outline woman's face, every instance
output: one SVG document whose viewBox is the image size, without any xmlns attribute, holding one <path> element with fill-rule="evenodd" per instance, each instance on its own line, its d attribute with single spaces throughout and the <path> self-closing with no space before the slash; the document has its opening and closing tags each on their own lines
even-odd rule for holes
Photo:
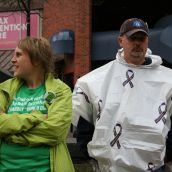
<svg viewBox="0 0 172 172">
<path fill-rule="evenodd" d="M 35 66 L 32 63 L 29 57 L 28 53 L 22 51 L 20 48 L 16 47 L 13 58 L 11 60 L 12 64 L 13 62 L 14 77 L 18 77 L 24 79 L 28 79 L 26 78 L 31 76 L 33 71 L 35 70 Z"/>
</svg>

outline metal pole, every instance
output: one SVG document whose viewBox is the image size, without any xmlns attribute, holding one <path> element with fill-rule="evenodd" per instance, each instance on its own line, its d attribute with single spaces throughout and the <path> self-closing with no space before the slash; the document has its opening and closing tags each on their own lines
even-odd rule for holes
<svg viewBox="0 0 172 172">
<path fill-rule="evenodd" d="M 30 13 L 31 15 L 30 8 L 30 0 L 27 0 L 27 4 L 22 0 L 21 1 L 21 2 L 26 12 L 26 20 L 27 32 L 27 36 L 30 36 Z"/>
<path fill-rule="evenodd" d="M 27 23 L 27 36 L 30 36 L 30 0 L 27 0 L 27 11 L 26 9 L 27 15 L 27 19 L 26 17 Z"/>
</svg>

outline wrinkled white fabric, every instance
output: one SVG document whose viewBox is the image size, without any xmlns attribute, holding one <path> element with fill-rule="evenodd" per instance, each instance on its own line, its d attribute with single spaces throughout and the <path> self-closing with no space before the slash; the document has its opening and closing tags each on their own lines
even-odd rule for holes
<svg viewBox="0 0 172 172">
<path fill-rule="evenodd" d="M 156 55 L 152 55 L 150 49 L 146 54 L 146 56 L 152 59 L 152 63 L 148 65 L 135 65 L 126 63 L 123 57 L 123 51 L 121 48 L 116 55 L 116 59 L 78 79 L 73 94 L 73 125 L 77 125 L 80 116 L 95 125 L 95 131 L 91 142 L 89 142 L 88 147 L 89 155 L 97 160 L 98 160 L 99 166 L 102 172 L 141 172 L 150 171 L 158 168 L 164 164 L 164 159 L 166 147 L 165 146 L 167 135 L 171 125 L 170 117 L 172 110 L 172 70 L 161 65 L 162 61 L 160 57 Z"/>
</svg>

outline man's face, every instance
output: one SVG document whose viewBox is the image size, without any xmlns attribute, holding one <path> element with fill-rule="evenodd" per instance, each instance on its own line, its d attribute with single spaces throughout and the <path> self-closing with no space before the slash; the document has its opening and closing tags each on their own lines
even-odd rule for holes
<svg viewBox="0 0 172 172">
<path fill-rule="evenodd" d="M 120 46 L 124 49 L 124 57 L 126 61 L 131 63 L 142 64 L 143 61 L 144 63 L 145 56 L 146 50 L 147 52 L 148 44 L 148 39 L 147 35 L 143 32 L 137 32 L 135 33 L 129 37 L 128 37 L 125 35 L 119 37 L 119 42 Z"/>
</svg>

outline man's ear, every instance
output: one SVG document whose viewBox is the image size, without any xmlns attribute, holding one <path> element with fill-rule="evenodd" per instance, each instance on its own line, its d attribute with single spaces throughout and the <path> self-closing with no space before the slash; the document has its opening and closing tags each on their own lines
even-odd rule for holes
<svg viewBox="0 0 172 172">
<path fill-rule="evenodd" d="M 120 35 L 117 40 L 120 46 L 121 48 L 122 46 L 122 37 Z"/>
</svg>

